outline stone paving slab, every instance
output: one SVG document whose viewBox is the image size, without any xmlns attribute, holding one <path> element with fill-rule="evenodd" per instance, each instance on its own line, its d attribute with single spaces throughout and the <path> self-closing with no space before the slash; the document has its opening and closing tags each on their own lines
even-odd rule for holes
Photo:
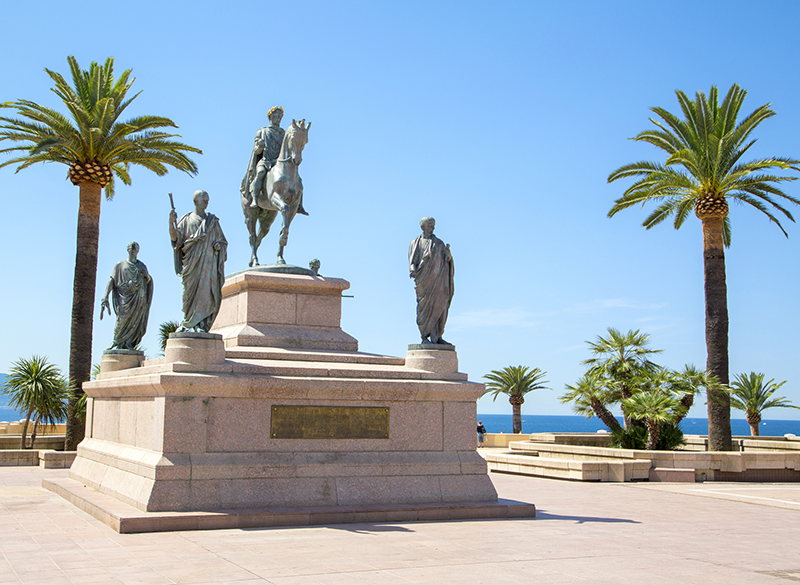
<svg viewBox="0 0 800 585">
<path fill-rule="evenodd" d="M 710 484 L 583 483 L 491 473 L 492 480 L 502 498 L 537 502 L 537 519 L 342 524 L 317 526 L 120 534 L 41 486 L 42 480 L 67 477 L 67 470 L 28 467 L 0 468 L 0 584 L 31 585 L 90 584 L 134 585 L 213 584 L 333 585 L 337 584 L 538 585 L 562 584 L 637 585 L 776 585 L 797 583 L 800 576 L 800 510 L 779 507 L 765 498 L 795 502 L 794 485 Z M 718 490 L 735 495 L 739 499 L 720 499 Z"/>
<path fill-rule="evenodd" d="M 800 511 L 800 485 L 783 483 L 765 484 L 761 483 L 753 484 L 710 482 L 711 483 L 689 485 L 669 483 L 655 484 L 639 484 L 635 487 L 660 491 L 665 491 L 687 495 L 705 497 Z"/>
</svg>

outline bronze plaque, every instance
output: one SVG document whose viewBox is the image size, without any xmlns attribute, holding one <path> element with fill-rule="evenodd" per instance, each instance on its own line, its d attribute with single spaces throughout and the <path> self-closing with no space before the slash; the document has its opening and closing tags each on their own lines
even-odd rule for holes
<svg viewBox="0 0 800 585">
<path fill-rule="evenodd" d="M 272 406 L 270 437 L 278 439 L 389 439 L 389 407 L 346 407 L 324 406 L 303 406 L 286 405 L 282 406 Z"/>
</svg>

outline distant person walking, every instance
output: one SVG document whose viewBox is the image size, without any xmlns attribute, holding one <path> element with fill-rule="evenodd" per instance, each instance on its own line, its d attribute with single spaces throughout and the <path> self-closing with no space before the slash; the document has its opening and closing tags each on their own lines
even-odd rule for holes
<svg viewBox="0 0 800 585">
<path fill-rule="evenodd" d="M 487 432 L 486 429 L 479 419 L 477 426 L 478 446 L 481 447 L 484 445 L 484 437 Z"/>
</svg>

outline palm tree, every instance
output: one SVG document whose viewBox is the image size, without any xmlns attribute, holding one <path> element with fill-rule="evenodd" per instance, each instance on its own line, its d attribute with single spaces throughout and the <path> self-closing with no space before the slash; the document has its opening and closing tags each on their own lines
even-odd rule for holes
<svg viewBox="0 0 800 585">
<path fill-rule="evenodd" d="M 648 435 L 645 449 L 650 450 L 657 449 L 662 424 L 669 423 L 675 424 L 676 416 L 676 411 L 679 407 L 679 401 L 669 393 L 656 390 L 652 391 L 640 392 L 622 401 L 629 413 L 630 417 L 639 420 L 645 420 L 648 431 Z"/>
<path fill-rule="evenodd" d="M 37 421 L 41 419 L 50 420 L 54 424 L 63 414 L 63 402 L 66 397 L 68 384 L 58 368 L 48 362 L 47 357 L 33 356 L 30 360 L 20 359 L 12 365 L 2 390 L 9 398 L 9 405 L 20 412 L 25 412 L 26 416 L 22 431 L 20 449 L 26 448 L 26 438 L 28 425 L 32 416 L 36 413 Z M 57 402 L 62 402 L 60 411 Z"/>
<path fill-rule="evenodd" d="M 41 400 L 36 404 L 35 411 L 35 421 L 31 437 L 31 448 L 33 448 L 36 438 L 38 426 L 41 424 L 50 425 L 54 425 L 66 418 L 69 393 L 67 380 L 63 377 L 63 384 L 52 392 L 41 394 Z"/>
<path fill-rule="evenodd" d="M 762 418 L 762 413 L 765 409 L 777 407 L 788 408 L 800 408 L 793 405 L 786 397 L 778 397 L 772 398 L 772 396 L 786 381 L 776 384 L 773 378 L 764 384 L 765 374 L 752 372 L 748 375 L 742 374 L 736 375 L 734 381 L 730 387 L 730 405 L 745 412 L 746 419 L 750 426 L 752 436 L 760 436 L 759 428 Z"/>
<path fill-rule="evenodd" d="M 18 164 L 17 172 L 38 162 L 58 162 L 69 166 L 68 179 L 79 188 L 79 203 L 70 346 L 69 377 L 74 389 L 69 398 L 66 449 L 74 450 L 83 437 L 84 425 L 74 414 L 83 384 L 90 377 L 93 312 L 95 297 L 101 192 L 104 187 L 107 200 L 113 197 L 115 176 L 128 186 L 131 182 L 129 172 L 131 164 L 143 166 L 159 175 L 166 175 L 170 166 L 194 176 L 198 168 L 185 152 L 202 153 L 198 149 L 173 140 L 177 135 L 164 132 L 162 128 L 177 127 L 169 118 L 155 116 L 138 116 L 123 122 L 118 119 L 138 94 L 125 98 L 134 80 L 129 69 L 114 80 L 113 58 L 108 58 L 102 67 L 93 62 L 88 71 L 81 70 L 75 58 L 68 56 L 72 79 L 72 86 L 58 73 L 44 69 L 56 85 L 51 90 L 62 99 L 69 112 L 69 117 L 31 101 L 23 100 L 1 103 L 0 107 L 15 109 L 18 118 L 0 117 L 0 140 L 8 140 L 21 144 L 0 151 L 17 155 L 0 166 Z"/>
<path fill-rule="evenodd" d="M 562 403 L 573 402 L 573 411 L 588 418 L 596 416 L 604 423 L 611 432 L 621 431 L 622 427 L 616 417 L 609 411 L 607 404 L 617 401 L 609 399 L 609 392 L 597 373 L 590 372 L 583 375 L 574 386 L 566 385 L 567 392 L 559 398 Z"/>
<path fill-rule="evenodd" d="M 712 377 L 707 375 L 706 372 L 698 370 L 693 364 L 686 364 L 683 371 L 677 372 L 672 372 L 670 383 L 671 390 L 675 395 L 680 396 L 679 401 L 679 410 L 674 423 L 676 425 L 687 415 L 694 402 L 694 397 L 699 394 L 702 388 L 716 390 L 724 392 L 725 388 L 717 383 Z"/>
<path fill-rule="evenodd" d="M 509 395 L 509 400 L 513 410 L 513 433 L 517 434 L 522 432 L 521 406 L 524 402 L 524 396 L 529 392 L 540 389 L 550 389 L 543 385 L 550 382 L 543 380 L 546 373 L 538 368 L 530 369 L 524 366 L 509 366 L 501 370 L 494 370 L 483 377 L 487 380 L 486 393 L 493 393 L 493 401 L 501 394 Z"/>
<path fill-rule="evenodd" d="M 634 391 L 632 380 L 641 370 L 655 367 L 649 359 L 651 355 L 662 352 L 648 347 L 650 338 L 649 334 L 631 330 L 624 334 L 614 328 L 608 327 L 608 337 L 598 336 L 596 342 L 587 342 L 594 357 L 586 360 L 582 364 L 590 367 L 589 372 L 594 372 L 607 378 L 617 388 L 619 395 L 618 400 L 623 400 L 631 397 Z M 623 405 L 623 421 L 626 429 L 629 425 L 629 419 Z"/>
<path fill-rule="evenodd" d="M 708 96 L 698 91 L 693 102 L 680 89 L 676 93 L 683 115 L 683 120 L 661 108 L 651 108 L 660 120 L 650 118 L 657 128 L 639 133 L 633 140 L 650 143 L 668 154 L 665 163 L 642 161 L 623 166 L 610 174 L 608 182 L 630 177 L 640 177 L 616 202 L 608 214 L 609 218 L 624 209 L 653 200 L 661 203 L 642 223 L 648 230 L 671 216 L 676 230 L 682 226 L 692 210 L 702 223 L 704 255 L 707 363 L 706 372 L 724 386 L 729 383 L 728 348 L 728 318 L 724 250 L 730 243 L 731 236 L 727 198 L 747 204 L 762 212 L 786 234 L 773 210 L 794 221 L 791 214 L 779 201 L 800 202 L 779 189 L 775 184 L 796 178 L 769 174 L 771 169 L 798 170 L 799 160 L 783 158 L 764 158 L 747 162 L 739 160 L 755 142 L 750 136 L 759 123 L 775 115 L 769 104 L 763 105 L 739 122 L 737 118 L 747 92 L 734 83 L 720 105 L 718 89 L 712 86 Z M 731 450 L 730 406 L 727 394 L 720 389 L 708 389 L 709 447 L 713 450 Z"/>
</svg>

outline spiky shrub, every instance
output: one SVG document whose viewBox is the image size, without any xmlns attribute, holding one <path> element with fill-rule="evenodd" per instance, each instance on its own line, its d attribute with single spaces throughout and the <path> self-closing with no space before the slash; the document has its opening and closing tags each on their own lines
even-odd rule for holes
<svg viewBox="0 0 800 585">
<path fill-rule="evenodd" d="M 160 324 L 159 329 L 159 340 L 162 354 L 165 351 L 168 339 L 170 334 L 176 332 L 180 326 L 180 322 L 176 321 L 165 321 Z"/>
</svg>

